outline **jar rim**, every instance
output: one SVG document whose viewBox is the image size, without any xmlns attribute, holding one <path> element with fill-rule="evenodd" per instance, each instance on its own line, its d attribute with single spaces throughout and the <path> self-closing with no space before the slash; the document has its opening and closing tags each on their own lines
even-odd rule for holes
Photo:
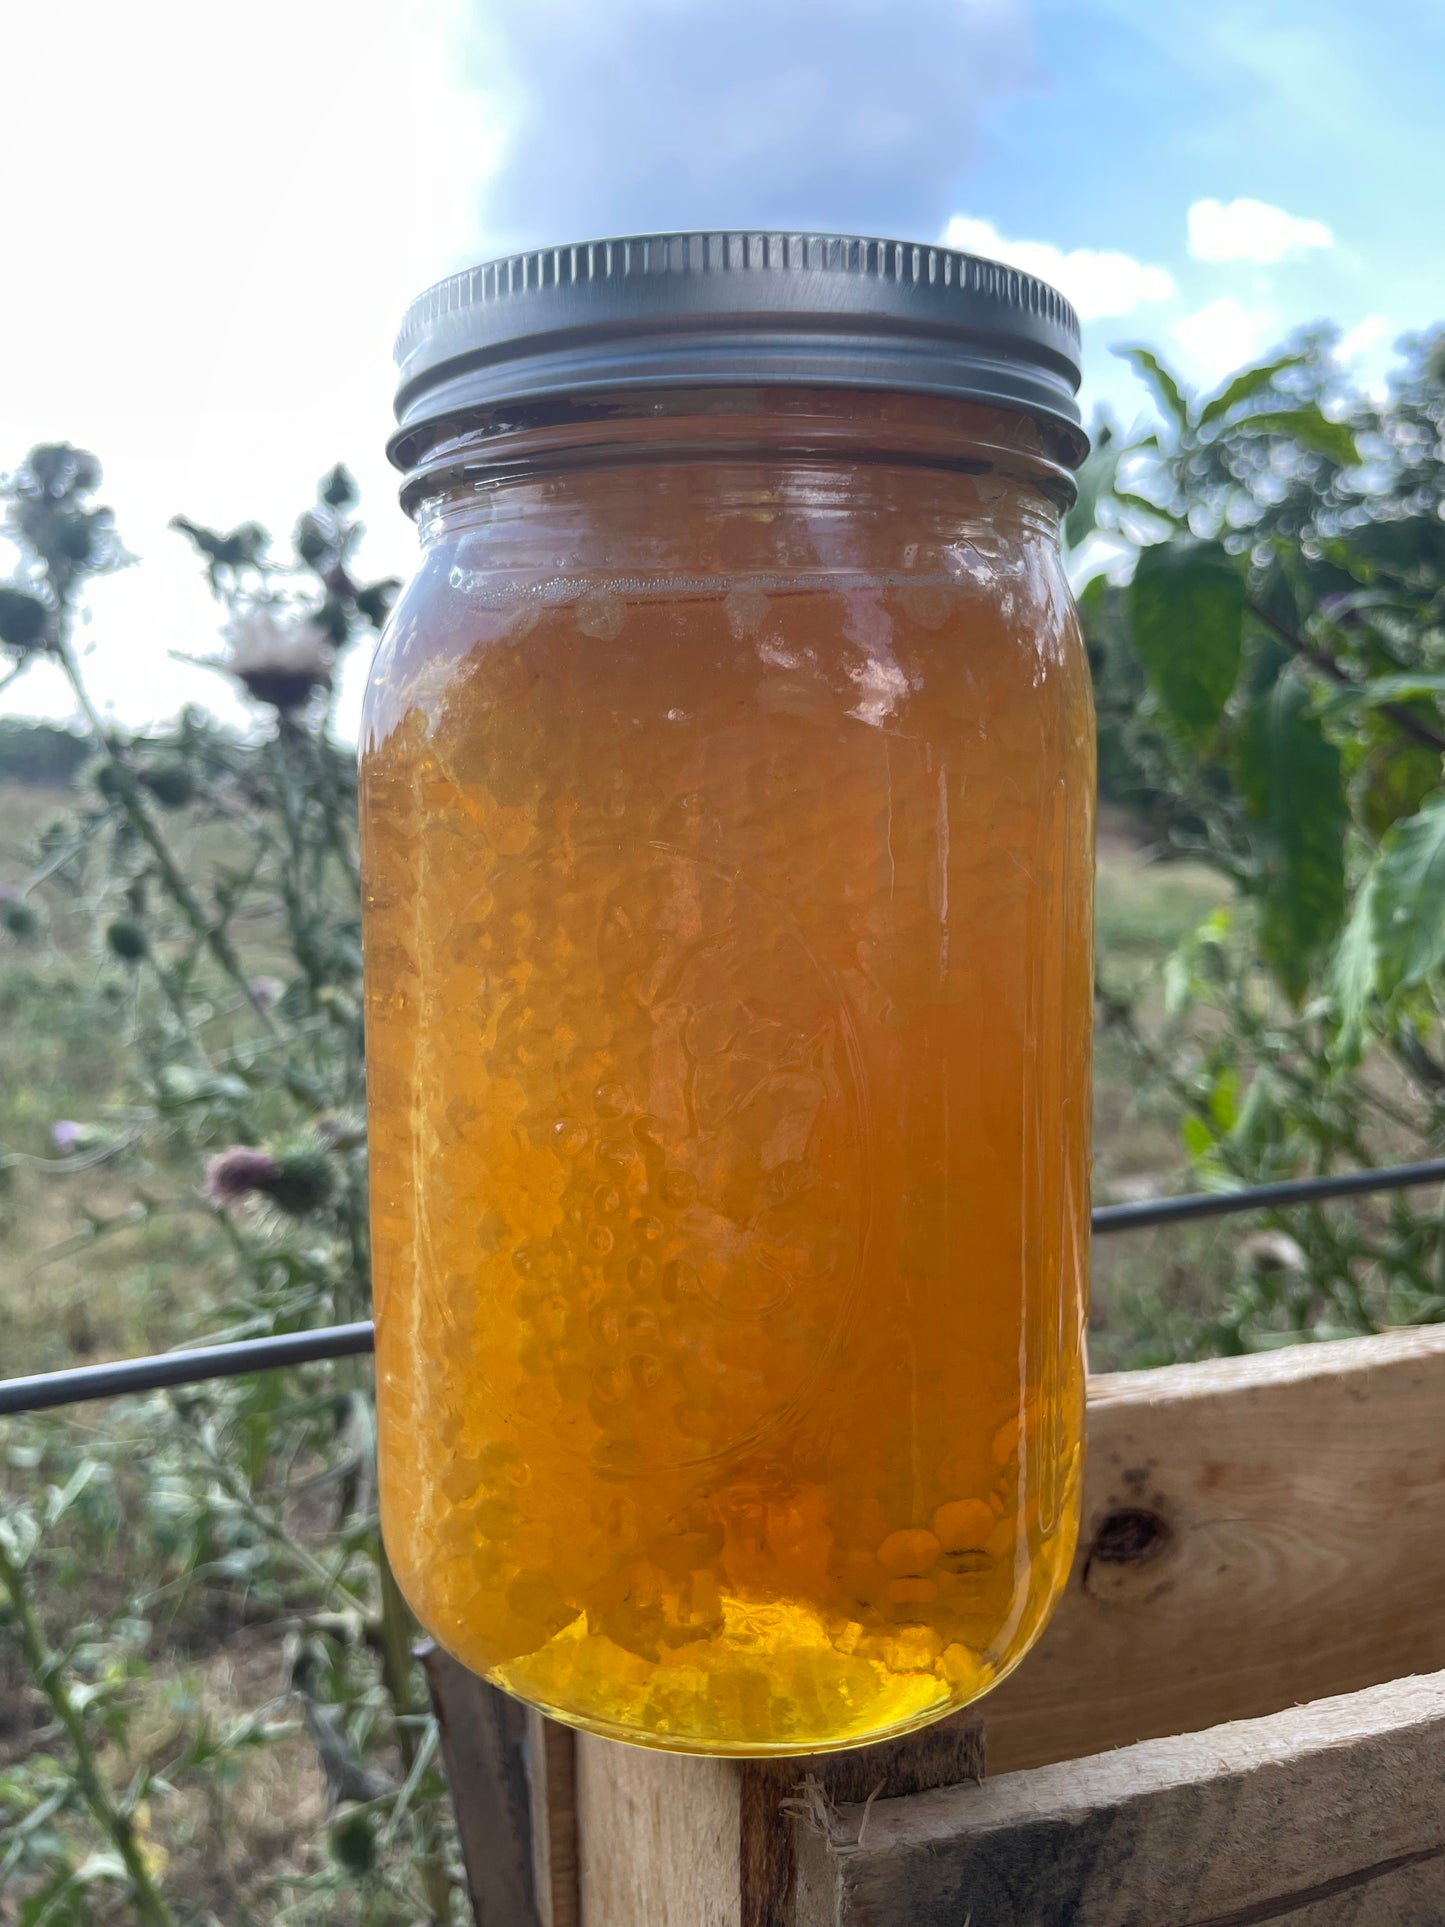
<svg viewBox="0 0 1445 1927">
<path fill-rule="evenodd" d="M 975 475 L 1002 474 L 1032 485 L 1065 511 L 1078 496 L 1071 442 L 1059 425 L 998 404 L 893 392 L 850 390 L 818 386 L 642 390 L 462 412 L 397 436 L 404 446 L 401 506 L 415 518 L 424 504 L 459 488 L 470 491 L 600 468 L 721 464 L 826 468 L 866 466 L 919 467 Z"/>
<path fill-rule="evenodd" d="M 626 237 L 531 251 L 486 262 L 436 283 L 408 308 L 395 348 L 400 377 L 390 458 L 405 471 L 430 426 L 474 411 L 571 397 L 590 402 L 618 392 L 709 388 L 822 387 L 916 394 L 1003 406 L 1061 429 L 1071 467 L 1088 453 L 1078 405 L 1080 338 L 1076 312 L 1049 284 L 1013 268 L 953 249 L 851 235 L 712 230 Z"/>
</svg>

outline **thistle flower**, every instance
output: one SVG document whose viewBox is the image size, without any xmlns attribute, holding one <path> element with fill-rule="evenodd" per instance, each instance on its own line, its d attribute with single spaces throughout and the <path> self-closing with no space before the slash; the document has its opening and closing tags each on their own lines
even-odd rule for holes
<svg viewBox="0 0 1445 1927">
<path fill-rule="evenodd" d="M 145 930 L 137 923 L 129 919 L 115 919 L 106 927 L 105 938 L 108 947 L 117 958 L 128 963 L 136 963 L 147 954 L 148 942 Z"/>
<path fill-rule="evenodd" d="M 195 779 L 185 764 L 177 761 L 163 762 L 140 772 L 140 780 L 162 806 L 168 808 L 180 808 L 193 799 L 196 793 Z"/>
<path fill-rule="evenodd" d="M 0 886 L 0 924 L 11 936 L 20 941 L 27 940 L 35 935 L 40 924 L 35 909 L 24 898 L 17 887 L 10 885 Z"/>
<path fill-rule="evenodd" d="M 254 1147 L 234 1145 L 210 1159 L 206 1165 L 204 1188 L 211 1200 L 223 1209 L 238 1203 L 253 1194 L 267 1192 L 281 1176 L 281 1168 L 277 1159 L 268 1152 Z"/>
<path fill-rule="evenodd" d="M 235 614 L 224 632 L 229 651 L 219 664 L 244 687 L 249 695 L 285 714 L 302 706 L 315 691 L 331 687 L 332 648 L 326 635 L 311 616 L 258 607 Z"/>
<path fill-rule="evenodd" d="M 277 1154 L 257 1147 L 235 1145 L 209 1159 L 203 1185 L 209 1198 L 224 1210 L 252 1195 L 265 1196 L 280 1210 L 291 1216 L 304 1216 L 324 1206 L 334 1191 L 334 1172 L 324 1148 L 310 1144 Z"/>
<path fill-rule="evenodd" d="M 279 1209 L 293 1216 L 303 1216 L 320 1209 L 331 1199 L 335 1186 L 335 1174 L 331 1161 L 324 1148 L 317 1146 L 305 1146 L 282 1154 L 277 1161 L 280 1167 L 280 1177 L 268 1187 L 267 1194 Z"/>
<path fill-rule="evenodd" d="M 50 621 L 50 614 L 45 604 L 36 597 L 10 586 L 0 585 L 0 645 L 7 646 L 22 654 L 42 647 Z"/>
</svg>

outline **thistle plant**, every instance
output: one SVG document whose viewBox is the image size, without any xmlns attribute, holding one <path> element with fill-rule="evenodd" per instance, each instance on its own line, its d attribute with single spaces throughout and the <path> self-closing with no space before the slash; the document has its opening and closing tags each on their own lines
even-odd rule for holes
<svg viewBox="0 0 1445 1927">
<path fill-rule="evenodd" d="M 93 577 L 132 564 L 98 495 L 102 470 L 91 454 L 61 445 L 35 448 L 0 486 L 18 571 L 0 591 L 4 679 L 48 659 L 67 680 L 91 752 L 70 807 L 12 859 L 0 906 L 0 940 L 42 986 L 66 986 L 105 1035 L 113 1074 L 89 1114 L 52 1118 L 34 1142 L 0 1146 L 0 1181 L 66 1188 L 67 1251 L 143 1238 L 170 1252 L 171 1344 L 285 1332 L 369 1312 L 355 757 L 335 735 L 334 682 L 341 661 L 381 628 L 396 584 L 361 577 L 356 489 L 343 467 L 329 472 L 282 553 L 256 523 L 220 532 L 177 517 L 217 599 L 217 643 L 194 651 L 243 694 L 252 722 L 228 732 L 195 710 L 153 733 L 119 728 L 92 700 L 76 635 Z M 416 1632 L 387 1566 L 376 1520 L 371 1375 L 366 1361 L 340 1361 L 92 1408 L 79 1418 L 8 1422 L 0 1443 L 0 1654 L 37 1721 L 30 1741 L 0 1756 L 0 1912 L 36 1927 L 86 1920 L 448 1922 L 466 1912 L 424 1688 L 410 1655 Z M 309 1746 L 326 1809 L 311 1837 L 247 1870 L 192 1878 L 176 1817 L 206 1799 L 223 1840 L 228 1797 L 267 1750 Z M 245 1625 L 270 1655 L 271 1700 L 222 1724 L 193 1711 L 156 1734 L 157 1707 L 175 1687 L 174 1641 L 210 1624 Z M 113 1570 L 116 1589 L 77 1631 L 67 1599 L 68 1574 Z"/>
</svg>

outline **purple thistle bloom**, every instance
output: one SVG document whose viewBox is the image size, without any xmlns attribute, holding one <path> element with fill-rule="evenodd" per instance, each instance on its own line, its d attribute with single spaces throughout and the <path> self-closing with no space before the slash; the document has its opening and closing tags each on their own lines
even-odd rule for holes
<svg viewBox="0 0 1445 1927">
<path fill-rule="evenodd" d="M 52 1124 L 51 1137 L 54 1147 L 64 1155 L 76 1149 L 83 1135 L 83 1127 L 73 1120 L 63 1119 Z"/>
<path fill-rule="evenodd" d="M 269 1191 L 282 1177 L 282 1167 L 269 1152 L 255 1147 L 235 1145 L 211 1158 L 206 1167 L 204 1187 L 211 1200 L 223 1209 L 255 1193 Z"/>
</svg>

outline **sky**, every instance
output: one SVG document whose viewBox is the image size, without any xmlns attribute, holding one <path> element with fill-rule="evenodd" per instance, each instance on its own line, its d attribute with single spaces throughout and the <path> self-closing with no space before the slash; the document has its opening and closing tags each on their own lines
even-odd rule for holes
<svg viewBox="0 0 1445 1927">
<path fill-rule="evenodd" d="M 1076 301 L 1085 327 L 1085 416 L 1104 405 L 1127 423 L 1148 401 L 1113 348 L 1147 341 L 1195 385 L 1212 386 L 1307 322 L 1337 323 L 1345 365 L 1362 386 L 1382 387 L 1399 338 L 1445 318 L 1436 236 L 1444 143 L 1437 93 L 1445 67 L 1445 8 L 1436 0 L 1328 0 L 1272 9 L 1244 0 L 668 0 L 249 0 L 245 8 L 197 7 L 192 0 L 50 0 L 5 12 L 6 101 L 0 121 L 0 470 L 38 440 L 69 439 L 99 454 L 122 535 L 139 564 L 95 586 L 83 639 L 93 691 L 126 724 L 160 721 L 190 699 L 239 720 L 223 679 L 174 659 L 216 650 L 218 615 L 170 516 L 225 526 L 258 518 L 283 540 L 322 472 L 343 458 L 360 479 L 369 528 L 363 566 L 404 576 L 416 551 L 384 454 L 392 395 L 391 341 L 406 301 L 432 280 L 494 253 L 608 234 L 717 225 L 854 231 L 961 246 L 1044 274 Z M 54 672 L 41 664 L 0 696 L 0 712 L 65 716 L 70 706 Z M 364 664 L 352 664 L 342 718 L 354 719 Z"/>
</svg>

